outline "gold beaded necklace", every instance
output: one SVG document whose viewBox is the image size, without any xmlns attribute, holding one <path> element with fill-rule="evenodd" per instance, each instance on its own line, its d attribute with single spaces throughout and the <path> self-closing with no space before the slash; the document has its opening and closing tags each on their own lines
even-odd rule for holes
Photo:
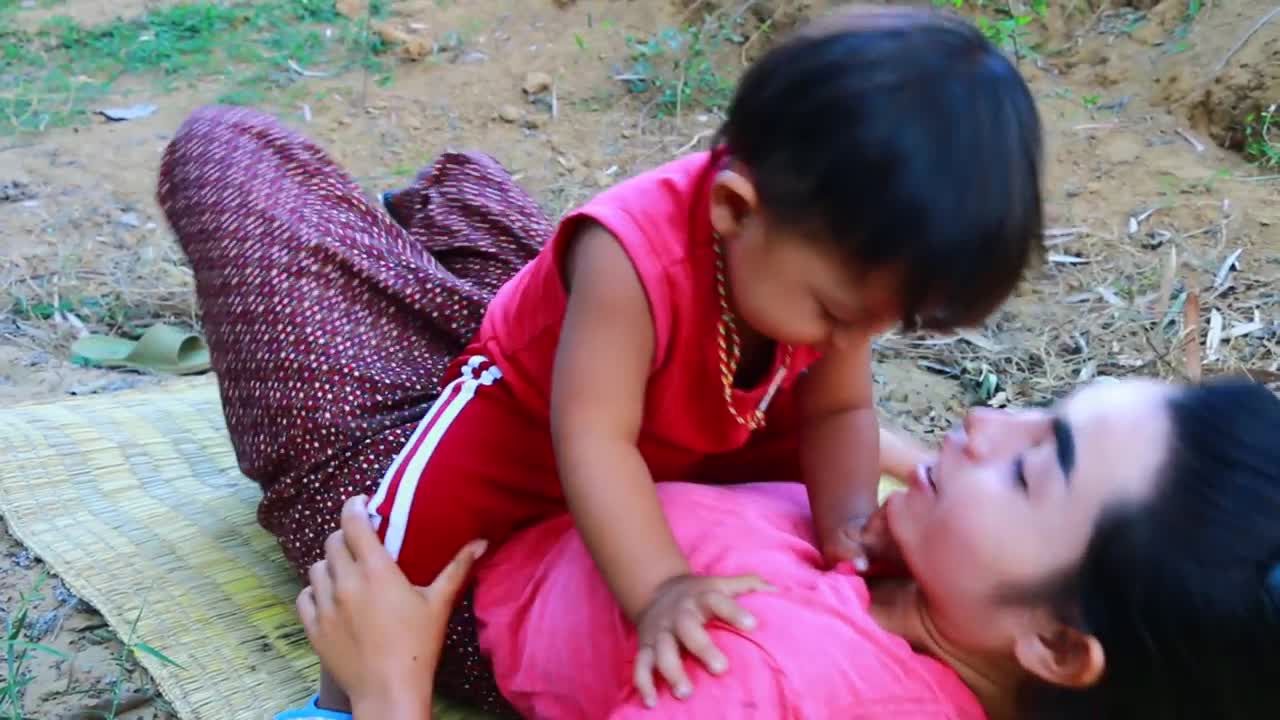
<svg viewBox="0 0 1280 720">
<path fill-rule="evenodd" d="M 794 349 L 789 345 L 784 346 L 783 362 L 775 373 L 765 394 L 756 408 L 744 417 L 733 404 L 733 384 L 741 358 L 741 341 L 737 331 L 735 318 L 729 306 L 727 290 L 727 277 L 723 241 L 718 234 L 714 238 L 715 242 L 716 262 L 715 275 L 720 308 L 720 315 L 718 323 L 718 349 L 724 396 L 728 410 L 734 419 L 752 431 L 762 428 L 766 421 L 765 411 L 788 373 Z"/>
</svg>

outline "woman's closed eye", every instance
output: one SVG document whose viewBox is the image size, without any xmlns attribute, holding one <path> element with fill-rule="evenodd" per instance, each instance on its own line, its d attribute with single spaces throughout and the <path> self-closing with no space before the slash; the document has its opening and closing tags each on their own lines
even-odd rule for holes
<svg viewBox="0 0 1280 720">
<path fill-rule="evenodd" d="M 1014 480 L 1024 493 L 1029 494 L 1029 485 L 1026 476 L 1025 465 L 1023 456 L 1018 456 L 1014 462 Z"/>
</svg>

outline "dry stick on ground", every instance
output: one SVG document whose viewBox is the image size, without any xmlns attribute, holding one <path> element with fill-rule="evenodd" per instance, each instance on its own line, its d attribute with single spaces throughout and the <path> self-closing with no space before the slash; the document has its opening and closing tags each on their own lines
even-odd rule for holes
<svg viewBox="0 0 1280 720">
<path fill-rule="evenodd" d="M 147 692 L 132 692 L 123 694 L 117 698 L 106 698 L 65 716 L 66 720 L 100 720 L 109 716 L 114 706 L 116 714 L 128 712 L 146 706 L 154 700 L 154 694 Z"/>
<path fill-rule="evenodd" d="M 1184 326 L 1182 339 L 1184 352 L 1184 369 L 1189 380 L 1193 383 L 1200 382 L 1202 375 L 1202 362 L 1199 339 L 1200 311 L 1199 290 L 1191 290 L 1184 308 Z"/>
<path fill-rule="evenodd" d="M 1280 6 L 1277 6 L 1257 21 L 1240 39 L 1227 53 L 1217 65 L 1214 70 L 1213 76 L 1215 76 L 1223 70 L 1234 55 L 1240 51 L 1248 41 L 1270 21 L 1280 13 Z"/>
<path fill-rule="evenodd" d="M 774 22 L 784 9 L 789 6 L 786 4 L 780 4 L 769 18 L 759 26 L 743 44 L 740 53 L 740 62 L 744 66 L 750 65 L 747 59 L 747 54 L 748 50 L 757 39 L 771 28 Z"/>
</svg>

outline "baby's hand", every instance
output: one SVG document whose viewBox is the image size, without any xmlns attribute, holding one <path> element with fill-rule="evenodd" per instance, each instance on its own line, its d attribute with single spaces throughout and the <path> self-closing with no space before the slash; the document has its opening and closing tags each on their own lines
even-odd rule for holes
<svg viewBox="0 0 1280 720">
<path fill-rule="evenodd" d="M 692 687 L 683 667 L 681 648 L 698 658 L 711 673 L 718 675 L 727 669 L 727 659 L 711 640 L 704 626 L 710 621 L 717 619 L 745 632 L 755 628 L 756 620 L 734 600 L 735 596 L 757 591 L 772 591 L 772 587 L 757 576 L 722 577 L 683 575 L 668 580 L 658 590 L 637 621 L 638 647 L 633 678 L 634 685 L 646 706 L 655 707 L 657 699 L 654 675 L 655 668 L 669 685 L 674 696 L 683 700 L 691 694 Z"/>
<path fill-rule="evenodd" d="M 910 573 L 898 545 L 889 530 L 886 511 L 883 506 L 873 514 L 864 527 L 861 536 L 861 543 L 870 563 L 872 572 L 881 577 L 908 577 Z"/>
<path fill-rule="evenodd" d="M 865 572 L 869 566 L 869 554 L 863 543 L 863 530 L 871 515 L 857 515 L 850 519 L 842 526 L 838 527 L 821 538 L 821 549 L 825 560 L 831 568 L 842 562 L 850 562 L 858 573 Z"/>
</svg>

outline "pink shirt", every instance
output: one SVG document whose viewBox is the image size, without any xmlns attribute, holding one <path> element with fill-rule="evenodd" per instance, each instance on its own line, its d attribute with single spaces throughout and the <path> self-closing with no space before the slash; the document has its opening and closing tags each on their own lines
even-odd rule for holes
<svg viewBox="0 0 1280 720">
<path fill-rule="evenodd" d="M 526 717 L 550 720 L 653 719 L 684 718 L 708 719 L 981 720 L 985 717 L 973 694 L 947 666 L 913 651 L 904 640 L 881 629 L 869 614 L 869 593 L 861 577 L 820 570 L 804 488 L 798 484 L 773 483 L 730 487 L 667 483 L 657 486 L 670 524 L 696 572 L 725 575 L 758 573 L 780 590 L 741 597 L 760 625 L 747 634 L 718 625 L 711 628 L 712 637 L 729 658 L 730 670 L 721 677 L 711 676 L 695 661 L 685 661 L 695 692 L 687 701 L 678 701 L 663 689 L 658 709 L 646 710 L 631 687 L 631 670 L 636 648 L 633 630 L 618 609 L 568 517 L 556 518 L 522 532 L 498 550 L 479 570 L 475 604 L 482 647 L 492 656 L 500 689 Z"/>
</svg>

